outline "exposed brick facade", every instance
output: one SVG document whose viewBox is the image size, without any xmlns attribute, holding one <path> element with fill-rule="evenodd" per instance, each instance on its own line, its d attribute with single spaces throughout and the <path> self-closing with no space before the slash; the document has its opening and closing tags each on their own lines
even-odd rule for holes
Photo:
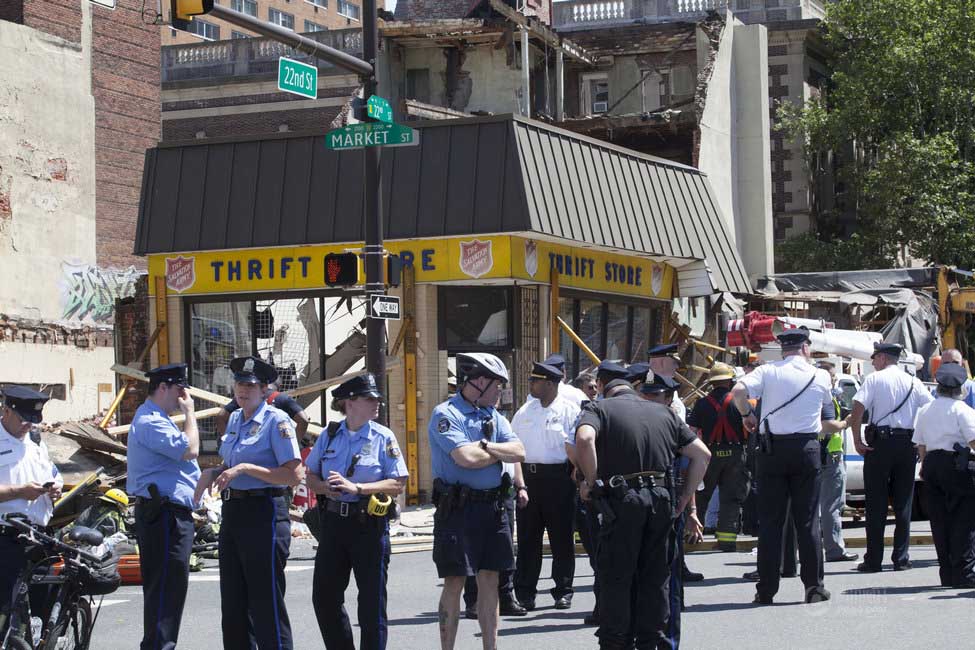
<svg viewBox="0 0 975 650">
<path fill-rule="evenodd" d="M 338 106 L 288 111 L 273 111 L 182 119 L 169 119 L 163 122 L 163 141 L 193 140 L 198 132 L 203 131 L 208 138 L 232 136 L 253 136 L 270 134 L 279 132 L 281 125 L 286 125 L 289 131 L 299 132 L 303 131 L 326 130 L 342 109 Z"/>
<path fill-rule="evenodd" d="M 61 38 L 74 43 L 80 43 L 81 37 L 82 15 L 78 0 L 0 0 L 0 19 L 24 25 Z"/>
</svg>

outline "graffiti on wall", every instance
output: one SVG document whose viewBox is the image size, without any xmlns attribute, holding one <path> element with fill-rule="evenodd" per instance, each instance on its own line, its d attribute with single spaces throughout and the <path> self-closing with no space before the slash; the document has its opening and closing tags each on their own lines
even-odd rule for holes
<svg viewBox="0 0 975 650">
<path fill-rule="evenodd" d="M 137 278 L 142 274 L 133 267 L 122 269 L 105 269 L 87 264 L 63 262 L 61 284 L 62 320 L 74 322 L 86 322 L 109 325 L 113 323 L 115 302 L 119 298 L 134 296 Z"/>
</svg>

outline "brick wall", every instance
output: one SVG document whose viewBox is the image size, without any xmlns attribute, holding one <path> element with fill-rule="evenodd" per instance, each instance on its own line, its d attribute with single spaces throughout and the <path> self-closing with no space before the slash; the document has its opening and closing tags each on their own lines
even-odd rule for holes
<svg viewBox="0 0 975 650">
<path fill-rule="evenodd" d="M 204 132 L 206 137 L 249 136 L 279 133 L 281 125 L 286 125 L 288 130 L 294 132 L 327 130 L 342 108 L 338 106 L 308 109 L 273 111 L 180 119 L 168 119 L 163 122 L 163 141 L 194 140 L 198 132 Z"/>
<path fill-rule="evenodd" d="M 64 39 L 74 43 L 79 43 L 81 39 L 81 28 L 82 22 L 81 9 L 78 0 L 0 0 L 0 19 L 24 25 Z"/>
<path fill-rule="evenodd" d="M 105 267 L 145 267 L 145 259 L 131 255 L 135 233 L 145 150 L 158 142 L 160 135 L 160 36 L 158 26 L 145 23 L 142 0 L 118 0 L 114 11 L 92 3 L 92 89 L 95 101 L 96 121 L 96 214 L 98 265 Z"/>
<path fill-rule="evenodd" d="M 400 21 L 425 20 L 457 18 L 462 18 L 466 16 L 474 3 L 470 0 L 398 0 L 394 12 L 395 20 Z"/>
</svg>

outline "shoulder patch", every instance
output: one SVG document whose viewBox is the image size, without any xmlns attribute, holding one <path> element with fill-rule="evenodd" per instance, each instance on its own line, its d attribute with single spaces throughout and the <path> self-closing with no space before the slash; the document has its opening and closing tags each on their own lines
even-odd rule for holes
<svg viewBox="0 0 975 650">
<path fill-rule="evenodd" d="M 450 428 L 450 424 L 449 420 L 445 418 L 441 418 L 437 425 L 438 432 L 442 433 L 446 433 Z"/>
<path fill-rule="evenodd" d="M 391 439 L 387 441 L 386 450 L 387 455 L 393 458 L 399 458 L 401 454 L 400 450 L 395 440 Z"/>
<path fill-rule="evenodd" d="M 277 426 L 280 434 L 282 438 L 289 439 L 294 437 L 295 433 L 292 428 L 289 422 L 280 421 Z"/>
</svg>

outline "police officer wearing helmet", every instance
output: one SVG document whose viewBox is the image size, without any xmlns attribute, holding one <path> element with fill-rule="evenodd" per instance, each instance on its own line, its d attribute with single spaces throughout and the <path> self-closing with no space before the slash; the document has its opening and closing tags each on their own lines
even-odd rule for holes
<svg viewBox="0 0 975 650">
<path fill-rule="evenodd" d="M 800 328 L 778 334 L 783 360 L 763 365 L 741 378 L 733 389 L 733 399 L 747 429 L 758 437 L 757 479 L 761 487 L 758 495 L 759 523 L 758 567 L 759 575 L 755 604 L 771 605 L 779 587 L 783 530 L 788 506 L 797 530 L 797 540 L 801 564 L 801 578 L 805 588 L 805 603 L 828 601 L 830 594 L 823 585 L 823 558 L 819 506 L 821 457 L 820 431 L 828 433 L 842 429 L 842 423 L 836 421 L 829 376 L 826 372 L 811 366 L 808 329 Z M 762 399 L 762 422 L 758 421 L 748 398 Z"/>
<path fill-rule="evenodd" d="M 467 576 L 476 575 L 478 584 L 478 618 L 484 650 L 494 650 L 497 642 L 499 571 L 513 568 L 513 547 L 504 502 L 511 482 L 502 480 L 502 464 L 524 461 L 524 447 L 513 432 L 509 423 L 495 408 L 502 386 L 509 381 L 507 369 L 497 356 L 484 353 L 457 354 L 458 394 L 434 408 L 430 420 L 429 431 L 436 512 L 435 518 L 433 559 L 444 585 L 438 608 L 441 649 L 450 650 L 455 644 L 459 618 L 461 593 Z"/>
<path fill-rule="evenodd" d="M 913 438 L 922 462 L 921 476 L 925 483 L 928 497 L 928 510 L 938 559 L 940 582 L 943 587 L 975 588 L 975 463 L 971 453 L 975 448 L 975 411 L 964 403 L 963 387 L 968 378 L 963 366 L 956 364 L 945 364 L 940 367 L 936 374 L 938 396 L 935 401 L 920 408 L 916 419 Z"/>
<path fill-rule="evenodd" d="M 32 430 L 33 425 L 41 422 L 43 405 L 51 398 L 44 394 L 21 386 L 11 386 L 3 390 L 3 406 L 0 418 L 0 516 L 13 513 L 23 513 L 37 526 L 46 526 L 53 512 L 53 504 L 60 496 L 64 481 L 57 468 L 50 460 L 46 446 Z M 0 518 L 0 612 L 5 611 L 10 605 L 14 585 L 27 562 L 26 549 L 17 539 L 18 534 L 15 529 L 5 526 Z"/>
<path fill-rule="evenodd" d="M 353 650 L 355 646 L 350 622 L 344 606 L 344 594 L 353 571 L 358 589 L 358 621 L 361 633 L 360 649 L 365 650 L 383 650 L 387 644 L 386 589 L 390 549 L 388 520 L 394 511 L 393 498 L 402 492 L 407 480 L 408 472 L 394 433 L 374 420 L 378 417 L 381 400 L 374 375 L 366 374 L 346 381 L 332 391 L 332 408 L 346 415 L 342 423 L 331 423 L 318 439 L 305 461 L 308 468 L 306 479 L 309 489 L 318 495 L 318 506 L 322 513 L 322 530 L 316 555 L 312 597 L 315 611 L 325 647 L 329 650 Z"/>
<path fill-rule="evenodd" d="M 293 645 L 290 622 L 285 604 L 285 568 L 290 550 L 291 530 L 289 512 L 290 490 L 304 478 L 304 467 L 301 463 L 298 443 L 291 419 L 286 414 L 265 401 L 266 385 L 275 375 L 274 368 L 256 357 L 235 358 L 230 365 L 235 380 L 234 395 L 241 408 L 231 415 L 219 449 L 222 464 L 203 473 L 196 491 L 197 499 L 213 485 L 223 500 L 218 550 L 219 554 L 223 643 L 225 648 L 291 649 Z"/>
<path fill-rule="evenodd" d="M 135 502 L 135 529 L 142 568 L 144 630 L 141 646 L 144 650 L 176 647 L 188 584 L 189 564 L 194 533 L 192 514 L 196 501 L 193 494 L 201 474 L 197 460 L 200 444 L 193 402 L 187 391 L 187 364 L 177 363 L 154 368 L 148 372 L 148 398 L 137 410 L 131 425 L 127 442 L 128 475 L 126 489 Z M 173 422 L 169 414 L 180 411 L 186 416 L 182 429 Z"/>
<path fill-rule="evenodd" d="M 576 430 L 575 456 L 584 479 L 580 486 L 582 499 L 591 502 L 601 515 L 597 562 L 600 579 L 599 626 L 597 633 L 601 649 L 668 647 L 666 624 L 670 614 L 669 587 L 671 548 L 675 515 L 681 514 L 693 498 L 694 489 L 704 475 L 710 453 L 670 408 L 641 398 L 625 378 L 611 381 L 606 386 L 603 400 L 583 412 Z M 679 495 L 674 491 L 672 465 L 678 452 L 691 459 L 686 484 Z"/>
<path fill-rule="evenodd" d="M 872 364 L 876 372 L 867 375 L 854 397 L 853 409 L 849 419 L 856 449 L 864 458 L 863 473 L 865 497 L 867 546 L 863 562 L 856 567 L 858 571 L 870 573 L 881 571 L 888 503 L 889 498 L 893 509 L 895 520 L 892 560 L 895 571 L 910 569 L 909 546 L 911 512 L 916 465 L 916 453 L 912 439 L 915 419 L 918 409 L 934 400 L 921 381 L 902 370 L 897 364 L 904 348 L 895 344 L 875 342 Z M 867 410 L 870 416 L 870 426 L 861 428 Z"/>
</svg>

